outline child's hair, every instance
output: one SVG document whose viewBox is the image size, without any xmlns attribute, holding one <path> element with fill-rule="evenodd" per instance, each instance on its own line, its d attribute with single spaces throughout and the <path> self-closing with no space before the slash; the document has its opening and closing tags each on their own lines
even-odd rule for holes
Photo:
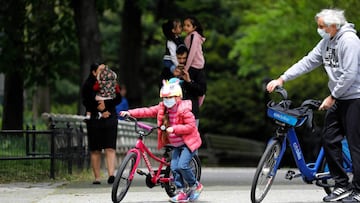
<svg viewBox="0 0 360 203">
<path fill-rule="evenodd" d="M 169 113 L 168 112 L 165 106 L 164 107 L 164 116 L 162 120 L 162 125 L 166 127 L 164 128 L 167 129 L 170 125 Z M 162 134 L 161 138 L 163 143 L 169 143 L 168 136 L 168 134 L 166 130 L 162 130 Z"/>
<path fill-rule="evenodd" d="M 195 31 L 196 31 L 202 36 L 204 37 L 203 32 L 203 28 L 197 18 L 193 16 L 189 16 L 184 19 L 186 20 L 190 20 L 191 23 L 195 28 L 196 26 Z"/>
<path fill-rule="evenodd" d="M 100 67 L 100 65 L 104 63 L 100 61 L 95 61 L 97 62 L 93 62 L 90 66 L 90 75 L 92 71 L 96 71 L 99 65 Z"/>
<path fill-rule="evenodd" d="M 163 33 L 167 40 L 175 41 L 176 40 L 176 36 L 175 35 L 171 30 L 175 28 L 177 24 L 181 23 L 182 22 L 178 19 L 169 19 L 168 21 L 162 24 L 162 29 Z"/>
<path fill-rule="evenodd" d="M 188 53 L 188 51 L 187 47 L 183 44 L 182 44 L 178 46 L 176 50 L 176 54 L 181 55 L 185 53 Z"/>
</svg>

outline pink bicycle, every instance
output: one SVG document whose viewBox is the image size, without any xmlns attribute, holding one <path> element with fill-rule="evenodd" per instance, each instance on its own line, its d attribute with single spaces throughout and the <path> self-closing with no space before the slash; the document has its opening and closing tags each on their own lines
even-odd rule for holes
<svg viewBox="0 0 360 203">
<path fill-rule="evenodd" d="M 161 130 L 165 130 L 165 126 L 159 127 L 152 127 L 137 121 L 134 117 L 127 116 L 126 120 L 135 122 L 135 131 L 138 135 L 137 141 L 134 147 L 127 152 L 127 154 L 117 170 L 116 176 L 112 188 L 112 201 L 115 203 L 120 203 L 127 193 L 130 186 L 135 175 L 135 172 L 140 175 L 145 175 L 146 177 L 145 181 L 147 186 L 151 188 L 159 185 L 164 188 L 169 197 L 174 197 L 176 188 L 172 180 L 173 180 L 170 168 L 171 153 L 170 153 L 173 148 L 172 146 L 168 145 L 164 147 L 164 154 L 159 158 L 150 151 L 143 141 L 143 138 L 151 134 L 156 129 L 160 128 Z M 201 165 L 199 157 L 196 154 L 191 161 L 191 167 L 198 181 L 200 181 L 201 173 Z M 138 168 L 141 158 L 144 160 L 147 169 L 147 173 L 139 169 Z M 159 163 L 158 167 L 154 169 L 150 162 L 149 157 Z"/>
</svg>

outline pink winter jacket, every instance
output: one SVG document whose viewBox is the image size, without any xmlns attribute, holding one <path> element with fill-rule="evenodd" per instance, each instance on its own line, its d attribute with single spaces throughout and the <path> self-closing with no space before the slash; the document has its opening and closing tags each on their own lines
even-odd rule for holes
<svg viewBox="0 0 360 203">
<path fill-rule="evenodd" d="M 185 37 L 184 42 L 189 51 L 185 67 L 186 71 L 187 70 L 191 67 L 198 69 L 200 69 L 204 68 L 205 63 L 205 59 L 203 53 L 202 45 L 205 40 L 205 38 L 200 35 L 197 31 L 194 31 L 190 33 Z M 191 35 L 193 35 L 193 39 L 191 43 Z"/>
<path fill-rule="evenodd" d="M 185 143 L 188 148 L 193 152 L 201 146 L 202 142 L 200 135 L 196 126 L 195 118 L 192 112 L 192 105 L 190 100 L 179 100 L 176 105 L 178 105 L 176 116 L 176 124 L 172 126 L 176 135 L 182 135 Z M 162 101 L 159 104 L 154 106 L 148 107 L 138 108 L 129 110 L 130 115 L 137 118 L 157 118 L 157 125 L 160 126 L 162 125 L 162 120 L 164 116 L 165 111 L 164 113 L 165 107 Z M 158 129 L 158 149 L 161 149 L 164 145 L 169 143 L 163 143 L 161 137 L 162 134 L 160 129 Z"/>
</svg>

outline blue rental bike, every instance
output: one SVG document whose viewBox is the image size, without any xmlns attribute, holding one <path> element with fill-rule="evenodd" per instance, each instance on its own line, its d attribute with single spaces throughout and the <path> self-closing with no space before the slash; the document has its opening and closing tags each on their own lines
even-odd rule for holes
<svg viewBox="0 0 360 203">
<path fill-rule="evenodd" d="M 330 194 L 334 187 L 334 182 L 330 174 L 327 166 L 323 148 L 321 148 L 314 163 L 307 163 L 304 157 L 295 129 L 296 128 L 303 125 L 310 125 L 307 127 L 313 128 L 313 110 L 318 109 L 322 101 L 310 99 L 303 102 L 300 107 L 291 108 L 291 100 L 287 100 L 287 91 L 281 87 L 276 87 L 275 92 L 281 95 L 281 101 L 279 102 L 270 101 L 267 105 L 267 116 L 272 119 L 277 127 L 272 137 L 268 142 L 267 146 L 258 164 L 252 183 L 250 196 L 252 203 L 259 203 L 264 199 L 271 187 L 280 166 L 281 161 L 288 146 L 289 146 L 293 155 L 299 174 L 292 170 L 289 170 L 284 177 L 289 180 L 297 177 L 301 177 L 305 183 L 311 184 L 314 183 L 318 186 L 323 187 L 326 193 Z M 346 139 L 342 140 L 343 148 L 343 166 L 350 176 L 351 175 L 352 169 L 352 165 L 351 158 L 348 152 L 348 148 Z"/>
</svg>

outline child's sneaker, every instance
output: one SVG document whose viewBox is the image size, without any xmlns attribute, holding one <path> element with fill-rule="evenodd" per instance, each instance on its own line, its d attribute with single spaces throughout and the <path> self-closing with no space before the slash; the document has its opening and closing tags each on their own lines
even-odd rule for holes
<svg viewBox="0 0 360 203">
<path fill-rule="evenodd" d="M 178 195 L 174 195 L 176 196 L 170 198 L 169 201 L 175 203 L 179 203 L 188 202 L 189 199 L 188 198 L 187 194 L 185 192 L 181 191 L 176 194 Z"/>
<path fill-rule="evenodd" d="M 203 185 L 199 182 L 195 183 L 190 189 L 189 198 L 190 201 L 194 201 L 198 199 L 203 189 Z"/>
</svg>

